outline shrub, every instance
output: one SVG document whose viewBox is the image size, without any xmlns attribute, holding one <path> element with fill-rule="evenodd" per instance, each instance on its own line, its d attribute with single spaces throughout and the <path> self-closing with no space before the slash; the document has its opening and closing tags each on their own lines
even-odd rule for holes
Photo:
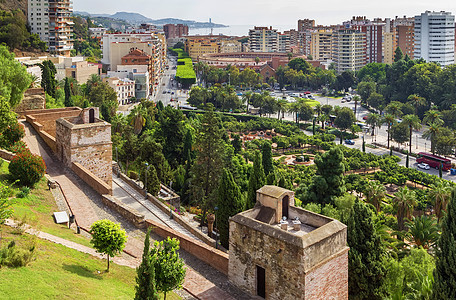
<svg viewBox="0 0 456 300">
<path fill-rule="evenodd" d="M 30 188 L 28 187 L 22 187 L 22 188 L 19 193 L 18 193 L 16 197 L 19 198 L 23 198 L 27 197 L 30 192 Z"/>
<path fill-rule="evenodd" d="M 17 122 L 14 122 L 14 123 L 8 126 L 2 134 L 1 137 L 1 141 L 2 147 L 8 148 L 17 142 L 19 142 L 25 135 L 25 131 L 23 126 Z"/>
<path fill-rule="evenodd" d="M 133 180 L 138 180 L 139 177 L 137 172 L 133 171 L 129 171 L 129 178 Z"/>
<path fill-rule="evenodd" d="M 11 241 L 6 247 L 0 250 L 0 266 L 17 267 L 21 267 L 25 266 L 32 261 L 35 255 L 35 245 L 34 243 L 26 248 L 20 248 L 16 247 L 15 241 Z"/>
<path fill-rule="evenodd" d="M 13 144 L 13 145 L 9 147 L 9 150 L 14 153 L 20 153 L 24 151 L 28 151 L 28 149 L 26 145 L 23 141 L 17 141 L 17 142 Z"/>
<path fill-rule="evenodd" d="M 40 180 L 43 176 L 45 172 L 46 168 L 44 161 L 40 156 L 32 154 L 31 152 L 27 150 L 20 153 L 13 157 L 9 165 L 9 171 L 11 176 L 13 180 L 19 180 L 20 183 L 27 186 L 32 186 Z"/>
</svg>

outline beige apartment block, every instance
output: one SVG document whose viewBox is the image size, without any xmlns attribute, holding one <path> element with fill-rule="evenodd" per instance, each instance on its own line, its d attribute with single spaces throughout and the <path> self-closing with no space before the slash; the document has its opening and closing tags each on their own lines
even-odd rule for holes
<svg viewBox="0 0 456 300">
<path fill-rule="evenodd" d="M 335 63 L 337 72 L 340 73 L 347 70 L 358 71 L 366 64 L 366 37 L 365 33 L 351 29 L 341 29 L 333 31 L 332 39 L 332 59 Z"/>
<path fill-rule="evenodd" d="M 332 30 L 318 30 L 311 33 L 311 41 L 310 54 L 314 60 L 321 61 L 326 61 L 331 59 L 331 53 L 332 45 L 331 47 Z"/>
<path fill-rule="evenodd" d="M 395 33 L 393 32 L 383 32 L 383 63 L 390 64 L 394 63 L 394 55 L 396 46 L 395 39 Z"/>
</svg>

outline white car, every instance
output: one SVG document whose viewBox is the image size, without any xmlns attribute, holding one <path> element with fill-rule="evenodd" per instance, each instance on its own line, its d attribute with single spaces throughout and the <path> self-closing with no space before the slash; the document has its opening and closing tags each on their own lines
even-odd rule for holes
<svg viewBox="0 0 456 300">
<path fill-rule="evenodd" d="M 419 163 L 417 166 L 422 169 L 429 170 L 430 168 L 430 166 L 428 164 L 424 163 Z"/>
</svg>

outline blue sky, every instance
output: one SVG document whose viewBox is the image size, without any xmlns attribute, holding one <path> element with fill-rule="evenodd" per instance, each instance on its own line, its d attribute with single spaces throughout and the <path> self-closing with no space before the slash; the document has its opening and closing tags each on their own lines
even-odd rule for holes
<svg viewBox="0 0 456 300">
<path fill-rule="evenodd" d="M 350 18 L 355 15 L 364 15 L 371 19 L 378 17 L 412 16 L 428 10 L 456 12 L 456 0 L 436 0 L 432 1 L 426 0 L 383 0 L 377 1 L 361 0 L 336 0 L 316 1 L 294 0 L 232 0 L 228 1 L 212 0 L 110 0 L 73 0 L 74 10 L 95 13 L 114 13 L 118 11 L 137 12 L 154 19 L 166 18 L 170 17 L 200 21 L 207 21 L 211 17 L 214 22 L 229 25 L 288 25 L 297 23 L 297 19 L 308 18 L 315 19 L 317 23 L 326 25 L 339 23 Z"/>
</svg>

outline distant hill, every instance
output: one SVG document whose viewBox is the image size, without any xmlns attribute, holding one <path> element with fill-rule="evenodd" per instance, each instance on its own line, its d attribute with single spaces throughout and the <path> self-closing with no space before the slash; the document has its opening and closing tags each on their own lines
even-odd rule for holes
<svg viewBox="0 0 456 300">
<path fill-rule="evenodd" d="M 25 16 L 27 9 L 27 0 L 0 0 L 0 10 L 11 11 L 19 9 L 23 11 Z"/>
<path fill-rule="evenodd" d="M 133 25 L 144 23 L 148 23 L 161 26 L 167 24 L 183 24 L 187 25 L 192 28 L 208 28 L 212 27 L 215 28 L 222 27 L 226 27 L 226 25 L 206 22 L 199 22 L 191 20 L 185 20 L 173 18 L 155 19 L 148 18 L 143 15 L 138 13 L 124 12 L 118 12 L 112 15 L 102 14 L 93 14 L 85 12 L 80 12 L 76 11 L 73 13 L 83 16 L 87 16 L 93 18 L 106 18 L 125 21 Z"/>
</svg>

